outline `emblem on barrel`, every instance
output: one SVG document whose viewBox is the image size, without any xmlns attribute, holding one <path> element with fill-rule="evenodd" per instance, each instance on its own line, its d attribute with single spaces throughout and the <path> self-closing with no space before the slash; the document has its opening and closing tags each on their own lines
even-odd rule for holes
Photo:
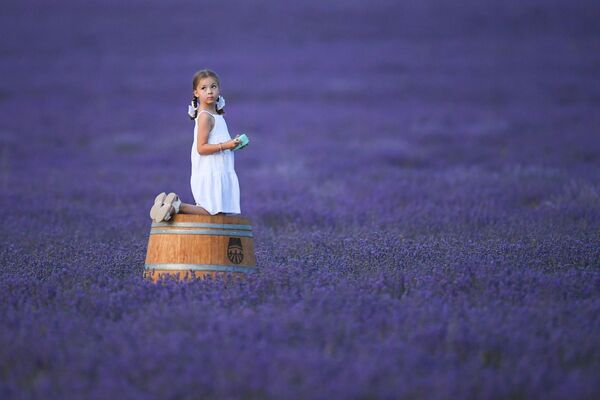
<svg viewBox="0 0 600 400">
<path fill-rule="evenodd" d="M 243 253 L 242 243 L 240 238 L 230 237 L 229 240 L 227 252 L 227 255 L 230 261 L 235 264 L 238 264 L 242 262 L 244 256 Z"/>
</svg>

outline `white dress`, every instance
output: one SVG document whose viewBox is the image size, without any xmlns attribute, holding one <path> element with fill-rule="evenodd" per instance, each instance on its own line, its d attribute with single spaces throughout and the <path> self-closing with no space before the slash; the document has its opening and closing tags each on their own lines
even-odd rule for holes
<svg viewBox="0 0 600 400">
<path fill-rule="evenodd" d="M 240 214 L 240 196 L 239 181 L 234 169 L 234 151 L 228 150 L 207 155 L 202 155 L 197 152 L 197 145 L 198 117 L 201 112 L 206 112 L 214 117 L 214 126 L 208 136 L 208 144 L 217 144 L 231 139 L 224 117 L 219 114 L 213 114 L 205 110 L 199 110 L 195 123 L 193 144 L 191 150 L 191 189 L 196 204 L 204 208 L 213 216 L 219 212 Z"/>
</svg>

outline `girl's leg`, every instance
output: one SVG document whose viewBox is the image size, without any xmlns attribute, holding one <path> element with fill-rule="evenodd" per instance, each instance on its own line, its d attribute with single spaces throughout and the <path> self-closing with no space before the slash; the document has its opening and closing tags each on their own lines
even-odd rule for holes
<svg viewBox="0 0 600 400">
<path fill-rule="evenodd" d="M 207 210 L 200 206 L 184 203 L 182 203 L 179 208 L 179 213 L 184 214 L 205 215 L 210 215 L 210 214 Z"/>
</svg>

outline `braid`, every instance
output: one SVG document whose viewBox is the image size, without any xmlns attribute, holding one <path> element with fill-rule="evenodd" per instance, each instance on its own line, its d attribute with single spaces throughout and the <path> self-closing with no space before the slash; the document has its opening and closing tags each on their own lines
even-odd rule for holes
<svg viewBox="0 0 600 400">
<path fill-rule="evenodd" d="M 191 107 L 189 107 L 188 114 L 190 118 L 190 119 L 195 120 L 196 116 L 197 118 L 198 110 L 197 112 L 198 104 L 198 97 L 194 95 L 192 99 L 192 104 L 194 109 L 193 112 Z"/>
</svg>

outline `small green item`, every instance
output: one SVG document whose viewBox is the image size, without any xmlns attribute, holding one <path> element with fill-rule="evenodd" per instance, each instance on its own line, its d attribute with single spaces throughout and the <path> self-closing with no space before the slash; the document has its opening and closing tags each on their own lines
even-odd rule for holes
<svg viewBox="0 0 600 400">
<path fill-rule="evenodd" d="M 248 145 L 249 141 L 249 139 L 247 135 L 245 134 L 243 134 L 238 137 L 238 138 L 240 141 L 240 143 L 233 149 L 234 151 L 237 150 L 242 149 Z"/>
</svg>

